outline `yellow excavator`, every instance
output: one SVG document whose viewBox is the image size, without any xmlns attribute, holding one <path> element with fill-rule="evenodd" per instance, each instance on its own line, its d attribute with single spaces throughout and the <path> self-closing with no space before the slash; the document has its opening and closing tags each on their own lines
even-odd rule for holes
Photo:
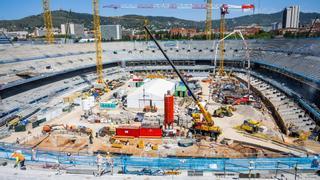
<svg viewBox="0 0 320 180">
<path fill-rule="evenodd" d="M 146 31 L 162 53 L 168 62 L 176 73 L 187 89 L 190 93 L 192 98 L 193 98 L 201 113 L 203 117 L 201 119 L 201 115 L 194 115 L 193 118 L 193 124 L 191 128 L 189 129 L 192 134 L 197 135 L 195 134 L 209 136 L 213 138 L 215 140 L 217 140 L 217 137 L 221 134 L 221 130 L 219 126 L 215 126 L 212 116 L 204 107 L 194 94 L 189 86 L 175 66 L 173 62 L 171 61 L 157 41 L 146 26 L 144 26 L 144 27 Z"/>
</svg>

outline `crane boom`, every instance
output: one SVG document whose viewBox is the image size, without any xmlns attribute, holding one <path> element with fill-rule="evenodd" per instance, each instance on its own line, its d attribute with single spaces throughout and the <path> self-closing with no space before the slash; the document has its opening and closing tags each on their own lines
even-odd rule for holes
<svg viewBox="0 0 320 180">
<path fill-rule="evenodd" d="M 52 31 L 53 27 L 52 22 L 52 18 L 50 8 L 50 0 L 45 0 L 41 1 L 43 2 L 43 8 L 44 12 L 43 17 L 44 15 L 44 21 L 46 29 L 46 39 L 48 43 L 48 44 L 52 44 L 54 41 L 54 36 Z"/>
<path fill-rule="evenodd" d="M 184 3 L 167 3 L 155 4 L 151 3 L 147 4 L 108 4 L 103 6 L 103 8 L 122 9 L 196 9 L 200 10 L 215 9 L 219 9 L 221 6 L 221 4 L 212 4 L 212 2 L 212 0 L 209 0 L 207 1 L 209 2 L 206 3 L 192 3 L 188 4 Z M 249 9 L 253 9 L 254 7 L 254 5 L 250 4 L 244 4 L 242 5 L 228 5 L 228 8 L 231 9 L 244 9 L 242 10 Z M 208 3 L 210 2 L 208 1 L 211 1 L 211 3 Z"/>
<path fill-rule="evenodd" d="M 191 96 L 194 100 L 199 108 L 204 117 L 204 118 L 208 124 L 213 126 L 214 124 L 214 122 L 212 118 L 212 115 L 207 111 L 206 110 L 197 98 L 185 80 L 175 66 L 173 62 L 169 58 L 157 41 L 153 35 L 151 33 L 149 29 L 145 26 L 144 27 L 146 31 L 162 53 L 171 66 L 178 76 L 183 83 L 186 87 L 189 92 L 190 92 Z"/>
</svg>

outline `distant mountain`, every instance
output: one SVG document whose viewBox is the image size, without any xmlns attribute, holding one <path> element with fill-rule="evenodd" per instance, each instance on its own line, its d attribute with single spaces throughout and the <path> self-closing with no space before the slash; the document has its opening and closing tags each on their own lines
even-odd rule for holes
<svg viewBox="0 0 320 180">
<path fill-rule="evenodd" d="M 101 24 L 120 24 L 126 28 L 141 28 L 143 25 L 143 21 L 146 17 L 150 22 L 151 26 L 159 29 L 177 27 L 181 27 L 203 29 L 205 25 L 205 21 L 198 21 L 186 20 L 173 17 L 153 16 L 127 15 L 123 16 L 115 17 L 101 17 Z M 257 14 L 249 15 L 228 19 L 226 21 L 227 27 L 232 28 L 236 26 L 245 25 L 257 24 L 262 25 L 269 25 L 274 22 L 282 22 L 282 15 L 281 11 L 276 13 L 268 14 Z M 92 14 L 71 12 L 66 11 L 62 10 L 52 11 L 53 23 L 54 27 L 60 27 L 60 24 L 66 23 L 68 18 L 70 22 L 84 24 L 84 26 L 88 28 L 92 28 Z M 25 30 L 32 31 L 36 27 L 42 27 L 44 23 L 42 13 L 37 15 L 29 16 L 21 19 L 15 20 L 0 20 L 0 28 L 6 28 L 9 30 Z M 300 15 L 300 20 L 301 24 L 309 24 L 313 18 L 320 17 L 320 13 L 303 13 L 303 11 Z M 213 20 L 213 28 L 219 27 L 219 20 Z"/>
</svg>

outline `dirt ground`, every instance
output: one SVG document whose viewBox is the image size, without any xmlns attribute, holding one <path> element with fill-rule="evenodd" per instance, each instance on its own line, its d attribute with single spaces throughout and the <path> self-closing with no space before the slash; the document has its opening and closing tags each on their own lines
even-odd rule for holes
<svg viewBox="0 0 320 180">
<path fill-rule="evenodd" d="M 138 149 L 137 144 L 142 139 L 126 139 L 130 142 L 121 148 L 117 148 L 111 147 L 108 136 L 106 137 L 93 138 L 93 145 L 89 144 L 89 139 L 87 135 L 64 133 L 52 133 L 46 140 L 42 139 L 47 136 L 42 134 L 42 126 L 48 124 L 59 124 L 80 126 L 85 126 L 92 129 L 93 135 L 102 127 L 115 124 L 110 122 L 104 123 L 91 123 L 86 120 L 79 120 L 84 113 L 81 107 L 75 107 L 70 113 L 64 113 L 60 116 L 34 129 L 30 129 L 30 133 L 26 132 L 14 133 L 1 141 L 15 143 L 17 136 L 28 146 L 36 146 L 40 149 L 54 151 L 77 152 L 86 152 L 91 153 L 99 151 L 110 152 L 116 154 L 123 153 L 136 156 L 157 157 L 173 156 L 190 157 L 228 157 L 233 158 L 246 157 L 253 154 L 256 156 L 264 157 L 274 152 L 265 149 L 262 147 L 284 152 L 292 152 L 292 149 L 272 143 L 270 137 L 281 140 L 281 137 L 271 115 L 266 111 L 261 111 L 247 105 L 237 105 L 232 117 L 214 118 L 214 123 L 222 129 L 222 133 L 218 140 L 228 139 L 239 142 L 230 144 L 229 146 L 204 140 L 189 147 L 180 147 L 176 144 L 180 138 L 143 139 L 145 145 L 149 143 L 155 145 L 156 143 L 159 147 L 158 151 L 150 148 Z M 270 138 L 262 140 L 245 134 L 238 131 L 235 127 L 241 125 L 245 119 L 252 119 L 261 121 L 263 126 L 266 130 L 266 137 Z M 203 94 L 202 98 L 208 102 L 208 111 L 212 112 L 222 105 L 214 102 L 209 97 L 209 84 L 201 82 Z M 124 110 L 117 109 L 100 112 L 102 114 L 106 113 L 110 116 L 116 116 Z M 244 146 L 240 142 L 249 142 L 253 144 L 259 145 L 259 147 Z M 108 99 L 113 91 L 101 97 L 104 101 Z M 94 114 L 100 111 L 97 105 L 93 110 Z M 274 154 L 274 156 L 279 156 L 279 154 Z M 313 150 L 319 150 L 318 147 Z M 313 144 L 309 143 L 310 147 Z M 296 153 L 300 153 L 298 150 Z"/>
</svg>

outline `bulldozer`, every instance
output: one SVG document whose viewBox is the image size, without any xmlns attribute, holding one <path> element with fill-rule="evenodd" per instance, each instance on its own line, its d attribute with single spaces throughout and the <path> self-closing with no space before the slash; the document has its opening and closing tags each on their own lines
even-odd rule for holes
<svg viewBox="0 0 320 180">
<path fill-rule="evenodd" d="M 250 119 L 248 120 L 244 120 L 243 124 L 239 127 L 243 130 L 250 133 L 256 133 L 260 130 L 261 122 L 254 120 Z"/>
<path fill-rule="evenodd" d="M 221 106 L 221 107 L 215 110 L 213 114 L 213 116 L 223 118 L 225 116 L 230 117 L 234 114 L 231 112 L 235 111 L 235 108 L 231 106 Z"/>
<path fill-rule="evenodd" d="M 191 128 L 188 130 L 193 134 L 195 134 L 209 136 L 215 140 L 217 140 L 218 136 L 221 134 L 221 130 L 219 126 L 215 126 L 212 116 L 205 108 L 198 99 L 193 92 L 186 81 L 183 77 L 179 71 L 175 66 L 172 60 L 171 61 L 165 52 L 159 44 L 148 28 L 145 26 L 144 28 L 159 49 L 180 79 L 186 87 L 188 91 L 198 107 L 203 117 L 201 120 L 201 116 L 193 119 L 193 124 Z"/>
</svg>

